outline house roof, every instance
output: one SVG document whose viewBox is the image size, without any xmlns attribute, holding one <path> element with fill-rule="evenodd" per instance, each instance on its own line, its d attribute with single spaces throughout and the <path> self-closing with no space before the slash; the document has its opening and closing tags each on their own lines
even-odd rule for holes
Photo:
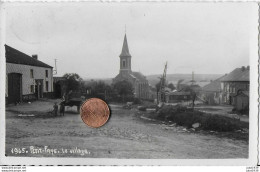
<svg viewBox="0 0 260 172">
<path fill-rule="evenodd" d="M 121 55 L 120 53 L 120 57 L 131 57 L 131 55 L 130 55 L 128 46 L 126 34 L 125 33 L 124 40 Z"/>
<path fill-rule="evenodd" d="M 147 79 L 146 78 L 142 73 L 138 72 L 132 72 L 132 75 L 138 79 L 143 81 Z"/>
<path fill-rule="evenodd" d="M 5 45 L 6 55 L 6 62 L 9 63 L 20 64 L 34 66 L 50 68 L 54 68 L 53 67 L 32 57 L 11 47 L 7 45 Z"/>
<path fill-rule="evenodd" d="M 221 81 L 220 81 L 224 76 L 225 78 L 225 75 L 211 82 L 203 87 L 202 86 L 202 91 L 209 91 L 210 92 L 221 91 Z"/>
<path fill-rule="evenodd" d="M 218 81 L 216 80 L 214 81 L 213 81 L 210 83 L 206 85 L 202 88 L 202 91 L 211 91 L 215 92 L 216 91 L 220 91 L 221 89 L 221 83 L 218 79 Z"/>
<path fill-rule="evenodd" d="M 224 76 L 221 80 L 222 82 L 229 81 L 250 81 L 249 78 L 249 73 L 250 69 L 249 66 L 247 67 L 237 68 L 228 74 Z"/>
<path fill-rule="evenodd" d="M 190 95 L 192 94 L 189 92 L 179 91 L 175 91 L 177 92 L 171 92 L 167 94 L 172 95 L 187 95 L 185 96 Z"/>
</svg>

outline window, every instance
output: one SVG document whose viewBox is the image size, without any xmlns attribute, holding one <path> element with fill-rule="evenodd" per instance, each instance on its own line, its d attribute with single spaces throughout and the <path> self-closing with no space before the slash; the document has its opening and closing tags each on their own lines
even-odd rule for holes
<svg viewBox="0 0 260 172">
<path fill-rule="evenodd" d="M 49 89 L 49 85 L 47 80 L 46 82 L 46 90 L 48 93 Z"/>
<path fill-rule="evenodd" d="M 47 79 L 48 77 L 48 70 L 45 70 L 45 75 Z"/>
<path fill-rule="evenodd" d="M 126 62 L 127 61 L 123 60 L 123 67 L 126 67 Z"/>
<path fill-rule="evenodd" d="M 225 83 L 221 82 L 221 90 L 224 90 L 224 84 Z"/>
<path fill-rule="evenodd" d="M 30 92 L 33 93 L 34 93 L 34 85 L 31 85 L 30 88 Z"/>
<path fill-rule="evenodd" d="M 229 92 L 229 88 L 230 88 L 228 83 L 226 86 L 226 92 Z"/>
<path fill-rule="evenodd" d="M 34 78 L 34 73 L 33 69 L 30 69 L 30 77 L 33 78 Z"/>
</svg>

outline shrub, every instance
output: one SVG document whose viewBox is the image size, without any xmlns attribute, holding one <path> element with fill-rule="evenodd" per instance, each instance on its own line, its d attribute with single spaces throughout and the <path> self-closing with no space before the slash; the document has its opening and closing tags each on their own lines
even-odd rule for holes
<svg viewBox="0 0 260 172">
<path fill-rule="evenodd" d="M 240 124 L 239 126 L 239 121 L 237 120 L 222 116 L 218 115 L 209 115 L 202 125 L 202 128 L 205 130 L 222 131 L 232 131 L 236 130 L 241 129 Z"/>
<path fill-rule="evenodd" d="M 156 119 L 157 118 L 161 120 L 170 120 L 174 122 L 178 125 L 188 127 L 186 128 L 191 128 L 194 123 L 200 123 L 200 128 L 204 130 L 221 131 L 225 132 L 226 131 L 233 131 L 237 130 L 242 129 L 242 126 L 239 120 L 234 119 L 219 115 L 214 115 L 208 114 L 198 111 L 179 106 L 163 106 L 157 113 Z"/>
<path fill-rule="evenodd" d="M 142 111 L 146 111 L 147 107 L 143 106 L 139 106 L 141 107 L 138 107 L 138 110 Z"/>
<path fill-rule="evenodd" d="M 133 100 L 133 104 L 141 104 L 141 100 L 138 98 L 134 98 Z"/>
</svg>

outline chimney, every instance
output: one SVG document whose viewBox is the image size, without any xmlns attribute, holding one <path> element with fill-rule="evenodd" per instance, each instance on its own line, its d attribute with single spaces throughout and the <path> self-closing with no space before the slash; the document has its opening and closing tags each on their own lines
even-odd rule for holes
<svg viewBox="0 0 260 172">
<path fill-rule="evenodd" d="M 32 55 L 32 59 L 33 58 L 37 60 L 38 60 L 38 55 L 34 54 L 36 55 Z"/>
<path fill-rule="evenodd" d="M 241 69 L 243 72 L 245 70 L 245 66 L 242 66 Z"/>
<path fill-rule="evenodd" d="M 250 70 L 250 66 L 247 66 L 247 70 Z"/>
</svg>

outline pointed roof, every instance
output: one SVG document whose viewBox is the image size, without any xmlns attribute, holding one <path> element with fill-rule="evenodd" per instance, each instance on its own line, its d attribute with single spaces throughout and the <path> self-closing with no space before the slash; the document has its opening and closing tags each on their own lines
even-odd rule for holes
<svg viewBox="0 0 260 172">
<path fill-rule="evenodd" d="M 126 34 L 125 33 L 124 40 L 121 55 L 120 53 L 120 57 L 124 57 L 128 56 L 131 57 L 130 53 L 129 52 L 127 40 Z"/>
</svg>

